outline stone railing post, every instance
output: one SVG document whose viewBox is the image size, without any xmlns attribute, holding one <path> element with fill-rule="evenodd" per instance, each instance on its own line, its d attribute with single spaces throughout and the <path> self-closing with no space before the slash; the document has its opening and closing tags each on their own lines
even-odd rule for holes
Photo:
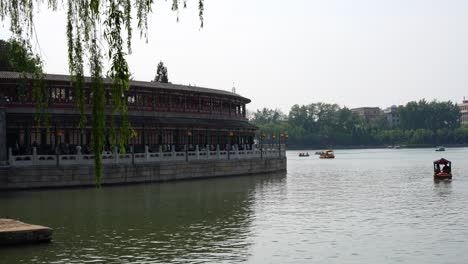
<svg viewBox="0 0 468 264">
<path fill-rule="evenodd" d="M 12 148 L 10 148 L 12 147 L 8 148 L 8 155 L 9 165 L 14 165 L 14 160 L 12 152 Z"/>
<path fill-rule="evenodd" d="M 59 148 L 56 144 L 55 150 L 56 154 L 55 152 L 56 160 L 56 166 L 59 167 L 60 165 L 60 155 L 59 151 L 61 150 Z"/>
<path fill-rule="evenodd" d="M 280 159 L 281 157 L 281 146 L 282 145 L 278 144 L 278 153 Z"/>
<path fill-rule="evenodd" d="M 171 150 L 172 155 L 170 156 L 172 156 L 172 160 L 176 160 L 176 153 L 175 148 L 172 147 Z"/>
<path fill-rule="evenodd" d="M 236 143 L 235 148 L 235 153 L 236 159 L 240 159 L 239 151 L 239 147 Z"/>
<path fill-rule="evenodd" d="M 37 148 L 35 147 L 33 147 L 33 158 L 32 156 L 33 165 L 37 165 L 38 160 L 37 155 Z"/>
<path fill-rule="evenodd" d="M 210 151 L 210 146 L 207 146 L 206 155 L 206 159 L 210 159 L 210 154 L 211 156 Z"/>
<path fill-rule="evenodd" d="M 82 157 L 82 153 L 81 146 L 78 145 L 76 148 L 77 152 L 77 162 L 78 160 L 80 164 L 83 158 Z"/>
<path fill-rule="evenodd" d="M 149 150 L 149 146 L 145 145 L 145 160 L 148 161 L 149 159 L 149 153 L 150 155 Z"/>
<path fill-rule="evenodd" d="M 134 145 L 130 146 L 131 155 L 132 159 L 132 165 L 136 164 L 135 163 L 134 154 L 134 146 L 132 146 Z"/>
<path fill-rule="evenodd" d="M 219 144 L 217 144 L 216 148 L 217 156 L 218 161 L 220 158 L 220 149 Z"/>
<path fill-rule="evenodd" d="M 119 160 L 119 156 L 118 147 L 116 146 L 114 146 L 114 153 L 113 151 L 114 157 L 114 163 L 117 164 L 118 164 Z"/>
<path fill-rule="evenodd" d="M 162 160 L 163 156 L 162 146 L 160 144 L 158 148 L 159 155 L 159 159 Z"/>
<path fill-rule="evenodd" d="M 196 159 L 199 160 L 200 156 L 199 149 L 199 145 L 196 145 L 196 151 L 195 149 L 196 155 Z"/>
</svg>

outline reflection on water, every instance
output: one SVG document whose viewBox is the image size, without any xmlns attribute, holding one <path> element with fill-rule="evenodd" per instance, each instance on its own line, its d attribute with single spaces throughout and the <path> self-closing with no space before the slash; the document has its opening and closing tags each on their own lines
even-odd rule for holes
<svg viewBox="0 0 468 264">
<path fill-rule="evenodd" d="M 288 152 L 288 174 L 260 175 L 145 185 L 80 189 L 10 192 L 0 194 L 0 216 L 8 216 L 28 222 L 54 227 L 54 242 L 50 244 L 0 249 L 0 263 L 128 263 L 231 263 L 235 262 L 264 263 L 468 263 L 468 149 L 447 149 L 444 156 L 453 162 L 453 181 L 434 182 L 432 174 L 432 161 L 441 157 L 432 150 L 337 150 L 335 160 L 321 160 L 317 157 L 299 158 L 296 152 Z"/>
<path fill-rule="evenodd" d="M 22 262 L 47 263 L 76 263 L 102 261 L 109 263 L 157 261 L 165 263 L 170 262 L 178 263 L 196 260 L 203 262 L 220 259 L 228 261 L 243 261 L 247 259 L 251 235 L 250 228 L 253 216 L 253 205 L 255 192 L 284 180 L 285 173 L 252 177 L 234 177 L 223 179 L 188 181 L 172 183 L 110 187 L 99 189 L 76 189 L 39 191 L 11 192 L 1 194 L 1 215 L 13 217 L 28 222 L 46 225 L 54 229 L 54 244 L 3 249 L 0 253 L 5 263 Z"/>
<path fill-rule="evenodd" d="M 451 186 L 452 181 L 451 180 L 447 180 L 437 181 L 438 180 L 434 181 L 434 191 L 441 197 L 448 197 L 452 192 L 452 184 Z"/>
</svg>

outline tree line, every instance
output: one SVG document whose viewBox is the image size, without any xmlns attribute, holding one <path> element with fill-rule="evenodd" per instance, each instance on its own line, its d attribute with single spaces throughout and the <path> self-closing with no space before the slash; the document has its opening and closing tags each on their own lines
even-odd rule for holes
<svg viewBox="0 0 468 264">
<path fill-rule="evenodd" d="M 368 120 L 346 107 L 342 107 L 338 105 L 319 102 L 306 105 L 293 105 L 287 115 L 279 109 L 262 108 L 250 114 L 250 121 L 259 128 L 258 133 L 263 133 L 271 135 L 283 132 L 288 133 L 288 146 L 295 148 L 310 148 L 375 146 L 396 145 L 419 146 L 430 146 L 448 144 L 468 144 L 468 126 L 459 124 L 461 114 L 458 106 L 450 101 L 445 102 L 433 101 L 429 102 L 423 99 L 417 102 L 413 101 L 401 106 L 397 107 L 396 112 L 398 123 L 392 125 L 387 118 L 387 114 L 382 112 L 379 116 Z M 270 137 L 265 142 L 278 142 Z"/>
</svg>

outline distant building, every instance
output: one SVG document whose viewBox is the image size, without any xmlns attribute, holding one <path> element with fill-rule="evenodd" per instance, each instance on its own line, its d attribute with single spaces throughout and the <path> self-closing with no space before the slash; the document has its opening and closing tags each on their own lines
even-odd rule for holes
<svg viewBox="0 0 468 264">
<path fill-rule="evenodd" d="M 464 98 L 461 105 L 460 103 L 458 106 L 460 109 L 461 115 L 460 122 L 463 124 L 468 124 L 468 100 L 467 100 Z"/>
<path fill-rule="evenodd" d="M 374 120 L 378 118 L 382 113 L 382 110 L 378 107 L 361 107 L 359 108 L 355 108 L 350 110 L 355 113 L 356 113 L 361 116 L 368 121 Z"/>
<path fill-rule="evenodd" d="M 397 112 L 397 106 L 395 105 L 390 106 L 392 107 L 386 108 L 384 111 L 385 116 L 386 114 L 387 120 L 388 122 L 391 127 L 395 127 L 398 125 L 399 121 L 398 115 Z"/>
</svg>

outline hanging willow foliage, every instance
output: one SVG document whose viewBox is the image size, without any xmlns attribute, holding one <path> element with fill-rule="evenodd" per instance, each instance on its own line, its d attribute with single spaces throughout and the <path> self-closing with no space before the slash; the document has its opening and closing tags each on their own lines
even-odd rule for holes
<svg viewBox="0 0 468 264">
<path fill-rule="evenodd" d="M 111 129 L 110 133 L 112 144 L 120 146 L 121 153 L 125 151 L 125 147 L 130 137 L 135 135 L 128 118 L 128 108 L 125 93 L 129 90 L 130 72 L 125 56 L 131 54 L 132 26 L 132 8 L 136 9 L 137 26 L 141 37 L 147 38 L 148 26 L 148 17 L 151 13 L 154 0 L 0 0 L 0 19 L 4 21 L 9 18 L 10 30 L 15 38 L 25 40 L 29 45 L 34 37 L 34 13 L 38 6 L 45 3 L 50 10 L 57 10 L 57 6 L 66 6 L 67 10 L 67 25 L 66 23 L 69 70 L 71 79 L 76 89 L 75 98 L 81 116 L 79 124 L 80 129 L 84 128 L 87 123 L 84 90 L 85 83 L 84 63 L 85 59 L 89 61 L 91 80 L 92 102 L 92 141 L 95 160 L 95 167 L 96 183 L 99 187 L 102 176 L 102 165 L 101 154 L 105 146 L 106 123 L 106 96 L 110 96 L 113 107 L 109 117 Z M 47 89 L 43 85 L 34 91 L 38 112 L 43 113 L 48 106 Z M 104 84 L 103 61 L 106 57 L 110 62 L 110 67 L 105 75 L 112 80 L 112 91 L 107 95 Z M 185 8 L 188 0 L 172 0 L 172 10 L 178 12 L 181 2 Z M 200 26 L 203 27 L 204 0 L 198 0 Z M 115 125 L 115 116 L 121 116 L 119 127 Z"/>
</svg>

